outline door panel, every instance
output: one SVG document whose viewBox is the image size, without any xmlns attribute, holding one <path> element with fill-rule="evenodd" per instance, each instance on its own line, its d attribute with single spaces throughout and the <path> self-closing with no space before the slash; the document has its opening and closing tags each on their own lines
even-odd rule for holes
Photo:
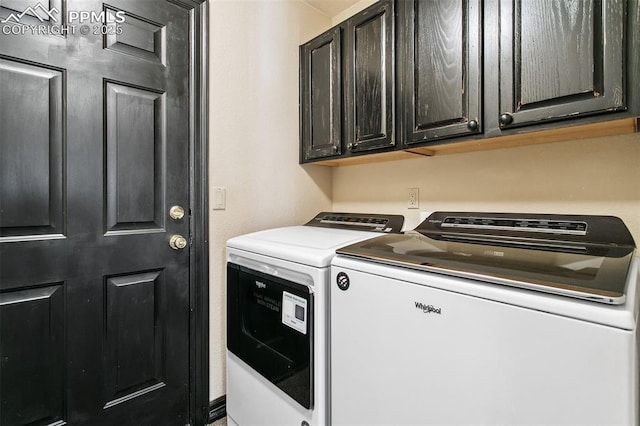
<svg viewBox="0 0 640 426">
<path fill-rule="evenodd" d="M 2 373 L 0 384 L 0 394 L 2 398 L 2 405 L 0 411 L 0 424 L 5 425 L 31 424 L 38 425 L 47 425 L 63 418 L 64 408 L 64 333 L 65 329 L 63 283 L 49 283 L 33 288 L 0 293 L 0 331 L 2 338 L 0 349 L 0 366 Z"/>
<path fill-rule="evenodd" d="M 406 58 L 400 61 L 402 73 L 401 96 L 404 112 L 404 144 L 408 145 L 481 132 L 481 49 L 482 39 L 480 2 L 476 0 L 441 2 L 414 0 L 401 3 L 399 8 L 405 24 L 399 39 L 399 54 Z"/>
<path fill-rule="evenodd" d="M 153 272 L 106 278 L 106 323 L 107 353 L 105 369 L 109 372 L 106 384 L 107 394 L 112 394 L 112 400 L 105 405 L 110 406 L 143 393 L 150 392 L 165 386 L 164 379 L 165 354 L 163 350 L 166 331 L 165 316 L 165 290 L 166 284 L 163 271 Z"/>
<path fill-rule="evenodd" d="M 119 83 L 106 81 L 105 85 L 106 137 L 106 181 L 107 231 L 129 231 L 134 233 L 141 229 L 154 229 L 162 231 L 166 215 L 164 211 L 165 163 L 165 103 L 166 93 L 157 93 L 147 89 L 132 88 Z"/>
<path fill-rule="evenodd" d="M 136 16 L 130 13 L 127 17 L 126 21 L 122 23 L 122 34 L 107 34 L 105 38 L 105 48 L 131 55 L 143 59 L 153 62 L 157 62 L 166 65 L 166 57 L 165 53 L 166 43 L 166 26 L 146 20 L 142 17 Z M 120 10 L 109 6 L 105 6 L 105 10 L 109 15 L 114 20 Z"/>
<path fill-rule="evenodd" d="M 342 151 L 342 128 L 341 75 L 341 29 L 336 27 L 306 44 L 300 47 L 300 93 L 301 101 L 300 105 L 301 147 L 301 162 L 314 159 L 339 155 Z"/>
<path fill-rule="evenodd" d="M 624 42 L 625 0 L 590 0 L 566 2 L 558 2 L 551 0 L 516 1 L 500 2 L 500 127 L 521 125 L 573 116 L 625 109 L 624 88 Z"/>
<path fill-rule="evenodd" d="M 395 98 L 394 41 L 394 3 L 389 1 L 381 1 L 345 22 L 345 39 L 344 44 L 348 50 L 344 52 L 345 64 L 344 80 L 345 102 L 345 140 L 349 151 L 356 152 L 392 147 L 395 145 L 394 122 Z"/>
<path fill-rule="evenodd" d="M 594 53 L 594 46 L 597 28 L 593 28 L 593 19 L 597 26 L 599 18 L 594 16 L 596 4 L 592 1 L 585 1 L 564 4 L 560 3 L 550 4 L 538 0 L 520 3 L 518 22 L 521 27 L 519 40 L 521 60 L 520 73 L 523 84 L 521 88 L 521 103 L 528 104 L 593 91 Z M 557 80 L 558 84 L 539 84 Z M 581 67 L 575 67 L 579 62 Z M 544 43 L 539 42 L 544 38 Z"/>
<path fill-rule="evenodd" d="M 14 58 L 0 58 L 0 138 L 4 141 L 0 145 L 0 207 L 2 211 L 2 219 L 0 223 L 0 241 L 11 237 L 50 234 L 61 234 L 63 230 L 63 188 L 62 184 L 63 166 L 63 72 L 41 64 L 28 64 Z M 13 135 L 23 135 L 14 139 Z"/>
<path fill-rule="evenodd" d="M 70 33 L 63 36 L 36 34 L 4 35 L 0 50 L 1 113 L 0 168 L 0 251 L 1 349 L 23 360 L 23 364 L 2 363 L 1 379 L 2 426 L 35 422 L 97 425 L 184 424 L 189 423 L 189 248 L 174 251 L 167 245 L 172 234 L 190 235 L 190 216 L 177 221 L 167 218 L 170 206 L 179 205 L 190 211 L 189 155 L 190 133 L 190 33 L 192 29 L 190 11 L 173 2 L 142 2 L 118 0 L 105 5 L 97 1 L 65 1 L 65 11 L 105 12 L 101 23 L 89 22 L 90 34 Z M 122 11 L 126 17 L 119 35 L 94 34 Z M 43 381 L 40 391 L 28 385 L 34 371 L 60 372 Z M 29 335 L 37 337 L 36 341 L 15 335 L 22 326 Z M 35 299 L 31 292 L 45 292 L 48 296 Z M 28 355 L 36 345 L 38 356 Z M 25 303 L 4 303 L 18 298 Z"/>
<path fill-rule="evenodd" d="M 355 122 L 357 139 L 365 140 L 382 135 L 386 133 L 386 104 L 384 95 L 386 91 L 383 64 L 384 57 L 383 53 L 384 47 L 380 42 L 384 29 L 384 20 L 379 18 L 368 21 L 354 28 L 356 44 L 354 51 L 354 62 L 355 66 L 354 75 L 361 78 L 354 78 L 355 84 L 354 97 L 355 105 L 366 106 L 371 106 L 378 114 L 365 114 L 361 111 L 356 110 Z"/>
<path fill-rule="evenodd" d="M 461 117 L 463 113 L 462 97 L 453 97 L 448 94 L 462 92 L 459 85 L 463 82 L 464 72 L 463 68 L 465 49 L 463 45 L 466 33 L 463 29 L 463 25 L 466 20 L 462 2 L 439 3 L 423 2 L 415 2 L 415 28 L 416 34 L 414 40 L 418 42 L 419 48 L 415 50 L 415 69 L 425 73 L 416 73 L 415 80 L 416 86 L 415 95 L 417 99 L 431 99 L 438 100 L 432 105 L 428 102 L 416 103 L 415 115 L 418 122 L 439 122 L 446 121 L 453 117 Z M 440 46 L 437 50 L 429 50 L 427 46 Z"/>
</svg>

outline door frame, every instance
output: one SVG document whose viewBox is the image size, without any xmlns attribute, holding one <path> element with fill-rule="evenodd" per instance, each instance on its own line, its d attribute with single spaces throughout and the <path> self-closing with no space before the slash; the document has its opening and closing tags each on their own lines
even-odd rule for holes
<svg viewBox="0 0 640 426">
<path fill-rule="evenodd" d="M 191 33 L 189 34 L 191 63 L 190 84 L 189 153 L 191 211 L 190 234 L 190 262 L 189 285 L 190 311 L 189 362 L 190 366 L 189 381 L 190 424 L 197 426 L 205 425 L 208 421 L 209 399 L 209 296 L 208 203 L 208 109 L 209 95 L 208 91 L 209 55 L 209 0 L 168 0 L 190 9 Z"/>
</svg>

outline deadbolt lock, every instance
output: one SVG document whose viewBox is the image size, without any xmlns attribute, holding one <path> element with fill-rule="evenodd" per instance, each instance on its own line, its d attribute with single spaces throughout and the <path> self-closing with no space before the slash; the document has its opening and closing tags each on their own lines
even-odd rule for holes
<svg viewBox="0 0 640 426">
<path fill-rule="evenodd" d="M 174 220 L 179 220 L 183 218 L 185 214 L 185 211 L 183 207 L 178 205 L 175 205 L 170 208 L 169 212 L 169 216 Z"/>
<path fill-rule="evenodd" d="M 172 235 L 169 242 L 170 247 L 175 250 L 179 250 L 184 249 L 187 245 L 187 240 L 181 235 L 179 235 L 175 234 L 177 235 Z"/>
</svg>

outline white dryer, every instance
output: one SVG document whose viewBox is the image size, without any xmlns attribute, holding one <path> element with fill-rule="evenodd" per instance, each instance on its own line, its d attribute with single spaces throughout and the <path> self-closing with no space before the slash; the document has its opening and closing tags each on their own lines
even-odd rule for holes
<svg viewBox="0 0 640 426">
<path fill-rule="evenodd" d="M 280 228 L 248 234 L 230 239 L 227 243 L 227 417 L 229 425 L 251 426 L 258 425 L 296 426 L 305 425 L 323 426 L 329 424 L 328 347 L 328 307 L 330 264 L 337 248 L 388 233 L 400 233 L 404 220 L 402 216 L 390 215 L 339 213 L 320 213 L 306 225 Z"/>
</svg>

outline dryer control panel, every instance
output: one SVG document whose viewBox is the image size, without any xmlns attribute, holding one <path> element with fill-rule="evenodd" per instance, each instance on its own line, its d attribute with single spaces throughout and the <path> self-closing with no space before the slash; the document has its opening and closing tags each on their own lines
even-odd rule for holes
<svg viewBox="0 0 640 426">
<path fill-rule="evenodd" d="M 401 233 L 404 222 L 404 217 L 400 215 L 368 214 L 356 213 L 344 213 L 322 212 L 304 225 L 311 226 L 324 227 L 365 231 L 392 233 Z"/>
</svg>

